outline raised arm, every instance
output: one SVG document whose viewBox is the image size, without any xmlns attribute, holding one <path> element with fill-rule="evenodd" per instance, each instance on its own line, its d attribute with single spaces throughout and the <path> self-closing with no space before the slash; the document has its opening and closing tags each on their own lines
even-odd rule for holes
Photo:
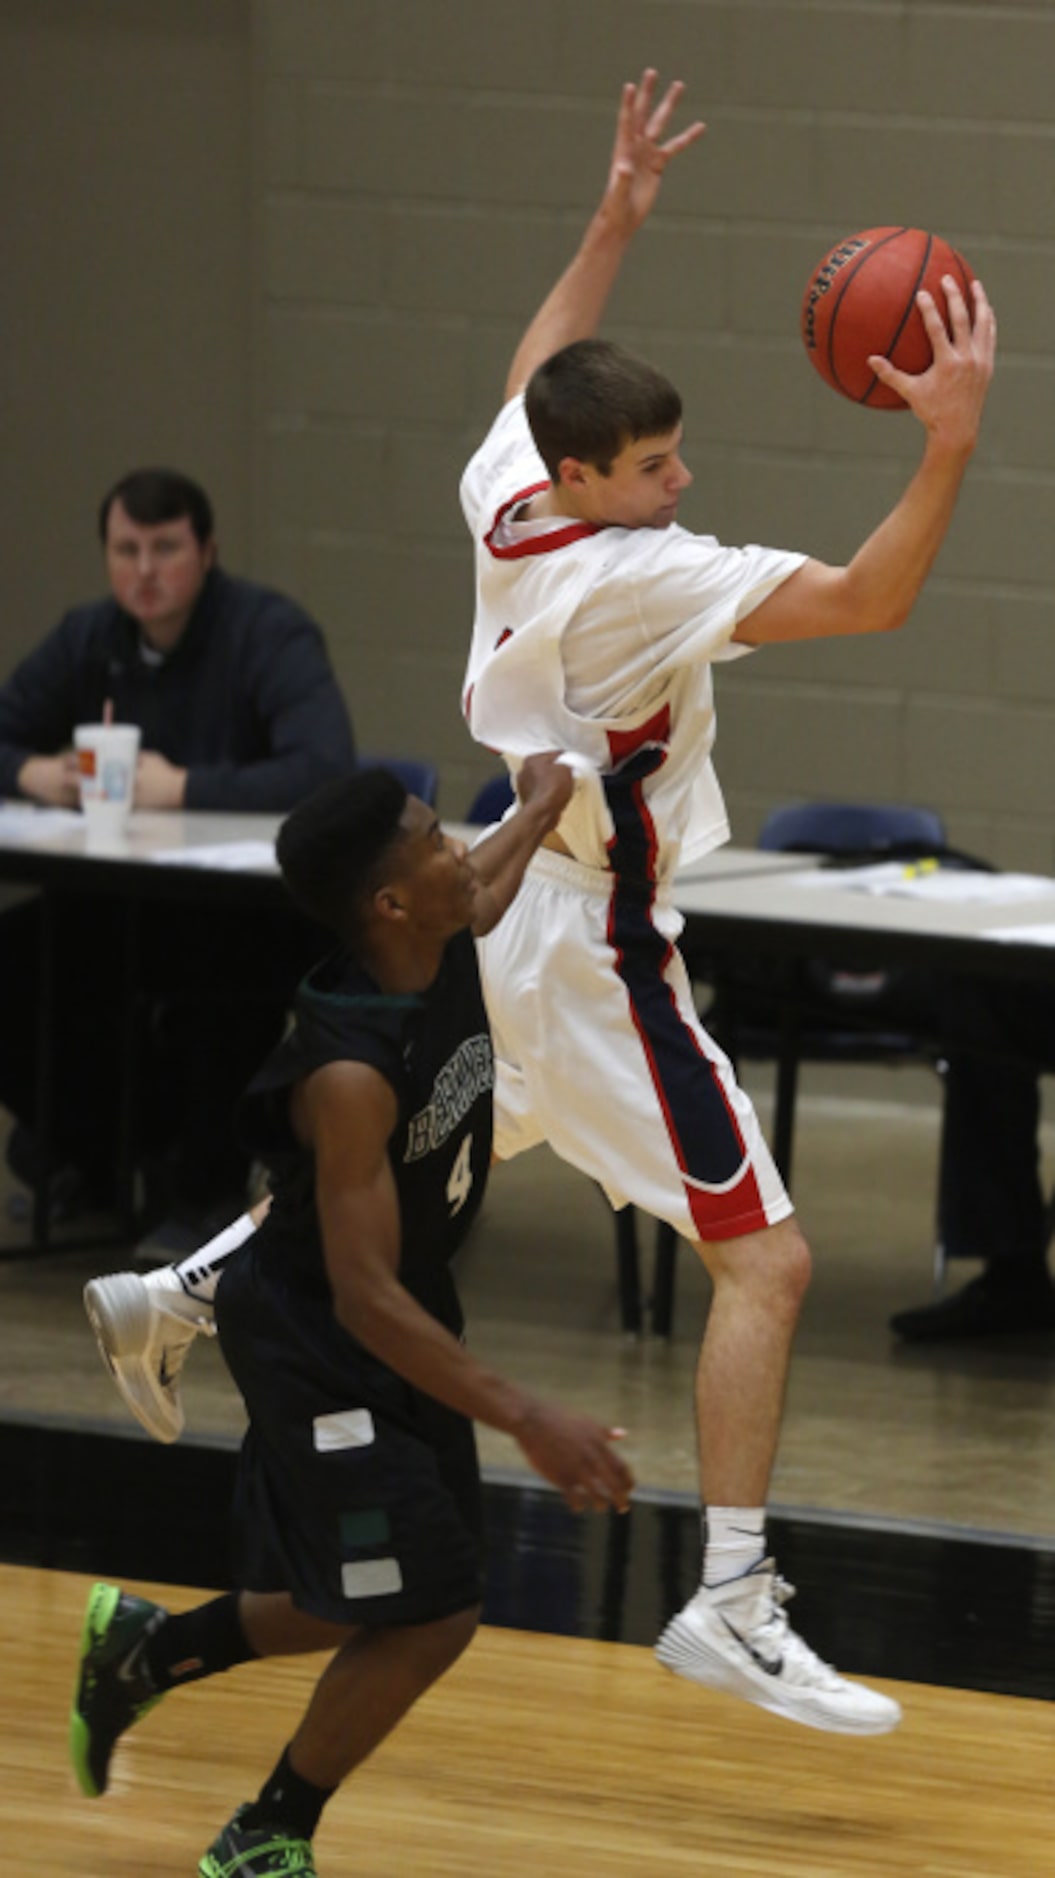
<svg viewBox="0 0 1055 1878">
<path fill-rule="evenodd" d="M 899 501 L 844 568 L 810 560 L 739 624 L 733 638 L 749 645 L 892 630 L 903 624 L 922 588 L 948 530 L 966 469 L 976 444 L 994 366 L 996 342 L 996 320 L 980 282 L 973 282 L 973 319 L 955 279 L 944 279 L 951 332 L 928 292 L 917 297 L 933 350 L 933 364 L 918 376 L 903 373 L 878 356 L 868 361 L 878 377 L 901 394 L 925 429 L 923 460 Z"/>
<path fill-rule="evenodd" d="M 681 81 L 674 81 L 658 104 L 654 102 L 658 74 L 651 68 L 644 72 L 640 81 L 623 86 L 609 174 L 601 201 L 585 232 L 576 255 L 534 316 L 514 355 L 506 385 L 507 400 L 521 390 L 537 366 L 568 343 L 594 335 L 632 238 L 653 208 L 668 162 L 702 135 L 705 127 L 701 121 L 664 141 L 666 129 L 685 88 Z"/>
</svg>

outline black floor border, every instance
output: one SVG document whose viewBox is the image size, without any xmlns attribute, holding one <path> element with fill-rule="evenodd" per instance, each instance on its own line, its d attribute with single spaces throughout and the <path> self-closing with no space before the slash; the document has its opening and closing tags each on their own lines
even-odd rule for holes
<svg viewBox="0 0 1055 1878">
<path fill-rule="evenodd" d="M 778 1507 L 770 1514 L 770 1539 L 782 1574 L 798 1588 L 791 1619 L 818 1652 L 847 1672 L 1055 1700 L 1055 1545 L 1038 1538 L 882 1521 Z M 237 1449 L 231 1441 L 184 1441 L 170 1448 L 93 1424 L 10 1415 L 0 1422 L 0 1554 L 5 1562 L 221 1589 L 228 1585 L 228 1511 Z M 494 1474 L 485 1483 L 490 1558 L 485 1620 L 497 1625 L 646 1645 L 694 1590 L 699 1569 L 699 1515 L 694 1502 L 677 1495 L 640 1495 L 628 1516 L 575 1518 L 552 1491 L 514 1476 Z"/>
</svg>

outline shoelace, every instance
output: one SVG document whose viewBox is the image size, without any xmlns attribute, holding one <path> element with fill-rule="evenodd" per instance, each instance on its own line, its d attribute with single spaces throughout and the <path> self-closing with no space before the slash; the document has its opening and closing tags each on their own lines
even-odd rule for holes
<svg viewBox="0 0 1055 1878">
<path fill-rule="evenodd" d="M 304 1841 L 288 1842 L 284 1847 L 277 1847 L 269 1860 L 269 1870 L 277 1878 L 314 1878 L 314 1868 L 310 1844 Z"/>
<path fill-rule="evenodd" d="M 168 1323 L 175 1327 L 174 1333 L 170 1333 L 170 1340 L 182 1344 L 190 1341 L 195 1334 L 203 1334 L 214 1338 L 217 1333 L 214 1320 L 205 1314 L 194 1318 L 189 1318 L 166 1308 L 162 1302 L 157 1307 Z"/>
</svg>

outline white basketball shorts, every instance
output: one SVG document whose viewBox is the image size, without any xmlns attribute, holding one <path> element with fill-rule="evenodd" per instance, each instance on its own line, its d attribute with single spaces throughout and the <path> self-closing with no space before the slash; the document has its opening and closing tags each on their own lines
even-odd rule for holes
<svg viewBox="0 0 1055 1878">
<path fill-rule="evenodd" d="M 535 855 L 516 900 L 478 949 L 496 1056 L 495 1153 L 504 1160 L 546 1140 L 561 1157 L 600 1183 L 614 1208 L 632 1202 L 691 1240 L 719 1241 L 744 1235 L 789 1216 L 794 1210 L 760 1130 L 752 1102 L 738 1086 L 731 1065 L 697 1018 L 687 972 L 674 944 L 684 922 L 667 894 L 625 884 L 615 876 L 545 849 Z"/>
</svg>

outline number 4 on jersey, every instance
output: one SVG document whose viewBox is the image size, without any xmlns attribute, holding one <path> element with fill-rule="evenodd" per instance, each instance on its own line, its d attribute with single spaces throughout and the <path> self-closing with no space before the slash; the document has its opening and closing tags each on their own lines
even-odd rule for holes
<svg viewBox="0 0 1055 1878">
<path fill-rule="evenodd" d="M 450 1207 L 450 1216 L 454 1217 L 465 1204 L 469 1197 L 473 1183 L 473 1175 L 471 1163 L 471 1154 L 473 1137 L 470 1132 L 463 1140 L 449 1178 L 446 1191 Z"/>
</svg>

